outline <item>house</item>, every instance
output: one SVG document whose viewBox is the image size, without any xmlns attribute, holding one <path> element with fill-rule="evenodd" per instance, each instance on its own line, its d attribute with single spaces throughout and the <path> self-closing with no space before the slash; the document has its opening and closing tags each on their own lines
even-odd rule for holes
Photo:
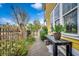
<svg viewBox="0 0 79 59">
<path fill-rule="evenodd" d="M 50 4 L 46 4 L 45 9 L 45 18 L 47 27 L 49 32 L 51 32 L 52 28 L 52 26 L 54 26 L 56 24 L 60 24 L 64 26 L 65 26 L 65 31 L 62 32 L 62 36 L 61 39 L 67 40 L 72 42 L 72 54 L 78 56 L 79 56 L 79 3 L 48 3 Z"/>
</svg>

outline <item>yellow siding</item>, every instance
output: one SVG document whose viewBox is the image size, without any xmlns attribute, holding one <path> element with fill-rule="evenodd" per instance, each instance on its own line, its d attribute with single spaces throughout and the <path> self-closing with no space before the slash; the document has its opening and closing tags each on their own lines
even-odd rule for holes
<svg viewBox="0 0 79 59">
<path fill-rule="evenodd" d="M 71 41 L 72 43 L 72 47 L 79 51 L 79 40 L 71 38 L 67 38 L 62 36 L 61 38 L 65 40 Z"/>
<path fill-rule="evenodd" d="M 50 19 L 51 13 L 54 8 L 56 4 L 54 3 L 46 3 L 45 10 L 46 11 L 45 15 L 46 25 L 48 29 L 48 33 L 49 32 L 51 31 L 50 27 L 51 27 L 50 23 Z"/>
</svg>

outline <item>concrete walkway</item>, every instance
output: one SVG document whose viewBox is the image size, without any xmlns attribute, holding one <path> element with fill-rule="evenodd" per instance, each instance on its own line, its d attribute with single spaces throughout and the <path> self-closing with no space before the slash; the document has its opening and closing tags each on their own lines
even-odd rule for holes
<svg viewBox="0 0 79 59">
<path fill-rule="evenodd" d="M 47 48 L 44 43 L 44 41 L 43 43 L 39 37 L 39 36 L 40 35 L 36 36 L 36 40 L 34 44 L 32 46 L 28 53 L 28 56 L 50 56 L 50 53 L 49 53 Z"/>
</svg>

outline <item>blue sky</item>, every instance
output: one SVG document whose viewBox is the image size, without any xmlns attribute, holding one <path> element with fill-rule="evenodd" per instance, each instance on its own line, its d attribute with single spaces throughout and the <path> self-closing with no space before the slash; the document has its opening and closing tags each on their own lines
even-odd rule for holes
<svg viewBox="0 0 79 59">
<path fill-rule="evenodd" d="M 5 4 L 0 4 L 0 24 L 6 24 L 7 22 L 11 24 L 15 24 L 14 17 L 13 19 L 12 13 L 13 11 L 11 9 L 11 5 L 17 6 L 22 8 L 25 12 L 26 14 L 27 12 L 30 18 L 29 21 L 30 22 L 32 23 L 34 20 L 39 19 L 40 22 L 43 23 L 44 17 L 44 10 L 42 8 L 42 4 L 38 3 L 3 3 Z"/>
</svg>

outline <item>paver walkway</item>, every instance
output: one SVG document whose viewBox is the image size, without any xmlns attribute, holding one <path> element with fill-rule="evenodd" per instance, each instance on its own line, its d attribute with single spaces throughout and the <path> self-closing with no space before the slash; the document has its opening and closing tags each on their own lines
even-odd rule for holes
<svg viewBox="0 0 79 59">
<path fill-rule="evenodd" d="M 28 53 L 28 56 L 50 56 L 50 53 L 49 53 L 47 48 L 44 43 L 44 42 L 41 41 L 39 37 L 39 36 L 40 35 L 36 36 L 36 40 L 32 47 L 31 48 Z"/>
</svg>

